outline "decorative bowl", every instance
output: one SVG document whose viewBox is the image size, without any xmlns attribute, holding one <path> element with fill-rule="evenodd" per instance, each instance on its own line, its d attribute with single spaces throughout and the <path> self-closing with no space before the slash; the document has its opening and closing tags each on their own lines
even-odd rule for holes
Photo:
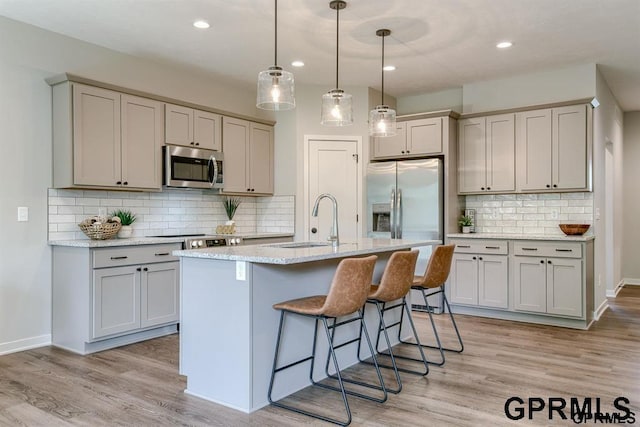
<svg viewBox="0 0 640 427">
<path fill-rule="evenodd" d="M 559 224 L 560 229 L 567 235 L 581 235 L 585 233 L 590 227 L 590 224 Z"/>
</svg>

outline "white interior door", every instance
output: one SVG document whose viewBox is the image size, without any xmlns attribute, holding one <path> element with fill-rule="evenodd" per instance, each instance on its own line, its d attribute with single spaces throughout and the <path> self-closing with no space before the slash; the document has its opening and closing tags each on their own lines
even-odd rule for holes
<svg viewBox="0 0 640 427">
<path fill-rule="evenodd" d="M 311 241 L 325 241 L 330 234 L 332 225 L 332 204 L 330 200 L 324 199 L 320 202 L 318 217 L 313 217 L 311 213 L 316 199 L 320 194 L 328 193 L 334 196 L 338 203 L 338 214 L 339 236 L 342 241 L 352 240 L 358 237 L 358 224 L 360 200 L 358 154 L 359 142 L 358 138 L 328 137 L 321 137 L 315 138 L 306 138 L 308 148 L 307 153 L 307 172 L 305 193 L 305 219 L 307 239 Z"/>
</svg>

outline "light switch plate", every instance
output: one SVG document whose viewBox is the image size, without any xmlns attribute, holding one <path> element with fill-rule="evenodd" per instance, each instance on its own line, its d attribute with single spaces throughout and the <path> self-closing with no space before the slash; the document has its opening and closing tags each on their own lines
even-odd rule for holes
<svg viewBox="0 0 640 427">
<path fill-rule="evenodd" d="M 245 281 L 246 279 L 246 262 L 244 261 L 236 261 L 236 280 Z"/>
<path fill-rule="evenodd" d="M 25 222 L 29 220 L 28 216 L 29 214 L 28 210 L 28 207 L 18 207 L 17 212 L 17 221 L 21 222 Z"/>
</svg>

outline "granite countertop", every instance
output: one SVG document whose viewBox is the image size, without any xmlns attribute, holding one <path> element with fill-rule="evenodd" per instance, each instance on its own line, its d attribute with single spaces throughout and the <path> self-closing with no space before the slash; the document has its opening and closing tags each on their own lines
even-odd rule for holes
<svg viewBox="0 0 640 427">
<path fill-rule="evenodd" d="M 543 235 L 521 234 L 488 233 L 487 233 L 450 233 L 446 235 L 449 238 L 482 239 L 492 239 L 515 240 L 530 240 L 551 241 L 584 242 L 595 239 L 595 236 L 590 234 L 573 236 L 559 235 Z"/>
<path fill-rule="evenodd" d="M 441 240 L 418 240 L 384 239 L 361 238 L 342 242 L 336 250 L 330 245 L 301 248 L 285 247 L 305 242 L 300 242 L 239 246 L 205 248 L 196 250 L 185 250 L 173 251 L 173 255 L 177 256 L 218 260 L 243 261 L 267 264 L 293 264 L 352 256 L 358 256 L 405 249 L 413 247 L 441 244 Z"/>
<path fill-rule="evenodd" d="M 105 240 L 80 239 L 76 240 L 51 240 L 47 243 L 52 246 L 64 246 L 73 247 L 94 248 L 109 247 L 126 246 L 145 245 L 171 243 L 180 243 L 184 241 L 186 237 L 131 237 L 133 238 L 122 239 L 116 238 Z M 241 237 L 248 240 L 262 238 L 294 237 L 294 233 L 258 233 L 256 234 L 237 234 L 225 236 L 226 237 Z"/>
</svg>

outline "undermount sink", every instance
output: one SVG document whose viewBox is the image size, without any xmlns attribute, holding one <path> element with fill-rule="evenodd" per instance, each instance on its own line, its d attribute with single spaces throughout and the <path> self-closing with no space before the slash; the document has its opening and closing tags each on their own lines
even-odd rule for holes
<svg viewBox="0 0 640 427">
<path fill-rule="evenodd" d="M 297 249 L 303 248 L 324 247 L 333 245 L 329 242 L 293 242 L 295 243 L 280 244 L 274 245 L 270 245 L 271 247 L 286 248 L 290 248 Z"/>
</svg>

